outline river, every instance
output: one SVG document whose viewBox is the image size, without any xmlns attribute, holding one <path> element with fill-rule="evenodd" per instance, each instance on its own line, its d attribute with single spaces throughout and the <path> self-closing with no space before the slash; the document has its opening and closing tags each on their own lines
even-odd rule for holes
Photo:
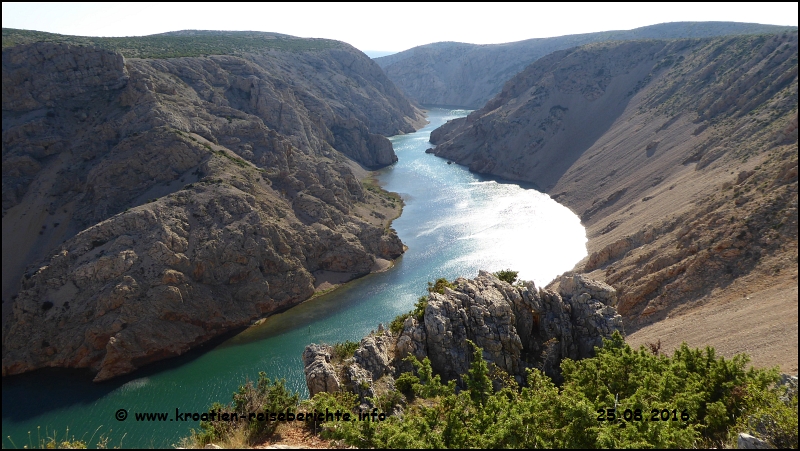
<svg viewBox="0 0 800 451">
<path fill-rule="evenodd" d="M 168 447 L 179 442 L 198 422 L 136 422 L 135 412 L 167 412 L 173 420 L 176 408 L 183 412 L 204 412 L 212 402 L 229 403 L 233 392 L 247 379 L 256 380 L 259 370 L 274 378 L 285 378 L 289 388 L 308 397 L 300 357 L 306 344 L 360 339 L 381 323 L 387 324 L 397 315 L 411 310 L 417 298 L 426 293 L 426 282 L 440 278 L 475 277 L 479 269 L 494 271 L 508 268 L 519 271 L 519 276 L 542 286 L 586 256 L 586 235 L 577 215 L 533 188 L 486 178 L 425 152 L 431 131 L 450 119 L 466 116 L 469 110 L 429 109 L 430 124 L 417 132 L 390 138 L 400 161 L 380 171 L 377 179 L 385 189 L 400 193 L 406 204 L 402 214 L 392 225 L 409 249 L 388 272 L 366 276 L 330 293 L 268 318 L 266 322 L 224 341 L 209 345 L 180 357 L 146 367 L 132 375 L 101 384 L 93 384 L 83 371 L 47 370 L 3 379 L 2 419 L 3 447 L 9 448 L 36 445 L 38 437 L 70 435 L 94 447 L 102 433 L 109 437 L 108 447 Z M 118 422 L 114 415 L 121 408 L 128 412 L 127 420 Z"/>
</svg>

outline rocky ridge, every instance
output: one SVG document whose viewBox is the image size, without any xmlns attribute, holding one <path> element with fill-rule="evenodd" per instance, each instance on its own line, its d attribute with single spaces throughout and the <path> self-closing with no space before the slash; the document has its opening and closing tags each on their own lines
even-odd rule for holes
<svg viewBox="0 0 800 451">
<path fill-rule="evenodd" d="M 534 183 L 579 214 L 587 228 L 589 257 L 575 268 L 617 288 L 620 309 L 629 332 L 719 296 L 736 280 L 751 276 L 768 285 L 783 287 L 795 310 L 794 335 L 797 331 L 797 31 L 772 35 L 690 40 L 601 43 L 553 53 L 537 61 L 505 84 L 503 90 L 483 108 L 443 126 L 431 134 L 432 153 L 468 166 L 474 171 Z"/>
<path fill-rule="evenodd" d="M 797 30 L 793 27 L 727 22 L 676 22 L 649 26 L 628 30 L 612 31 L 527 40 L 503 44 L 481 45 L 453 42 L 443 42 L 424 45 L 391 55 L 375 59 L 393 82 L 411 98 L 424 105 L 454 106 L 473 109 L 481 108 L 503 88 L 503 84 L 536 60 L 553 52 L 596 42 L 628 40 L 692 38 L 712 37 L 726 35 L 773 33 L 785 30 Z"/>
<path fill-rule="evenodd" d="M 395 198 L 363 188 L 356 174 L 397 161 L 386 135 L 412 131 L 423 118 L 366 55 L 343 43 L 319 50 L 271 49 L 242 54 L 162 59 L 136 59 L 96 47 L 59 43 L 40 43 L 6 46 L 4 29 L 3 70 L 3 376 L 45 367 L 90 368 L 98 381 L 127 373 L 145 364 L 183 352 L 214 337 L 301 302 L 313 294 L 320 273 L 342 274 L 352 278 L 374 270 L 403 253 L 403 245 L 386 221 L 371 213 L 377 210 L 399 214 Z"/>
<path fill-rule="evenodd" d="M 403 359 L 411 354 L 421 360 L 428 357 L 435 372 L 445 380 L 459 380 L 469 367 L 472 351 L 465 340 L 471 340 L 482 349 L 485 360 L 521 382 L 528 367 L 539 367 L 548 375 L 558 378 L 560 361 L 565 358 L 580 359 L 593 355 L 594 348 L 615 331 L 623 332 L 622 319 L 616 312 L 616 291 L 606 284 L 573 274 L 562 275 L 559 292 L 536 288 L 532 282 L 516 285 L 509 284 L 482 270 L 475 279 L 458 278 L 454 282 L 455 288 L 444 288 L 444 294 L 430 293 L 422 320 L 412 316 L 406 319 L 401 332 L 394 334 L 380 326 L 377 332 L 362 339 L 353 356 L 337 363 L 332 358 L 331 346 L 311 344 L 303 352 L 306 380 L 310 394 L 346 390 L 360 395 L 363 403 L 369 397 L 374 397 L 376 389 L 393 388 L 395 379 L 400 373 L 411 370 L 411 364 Z"/>
</svg>

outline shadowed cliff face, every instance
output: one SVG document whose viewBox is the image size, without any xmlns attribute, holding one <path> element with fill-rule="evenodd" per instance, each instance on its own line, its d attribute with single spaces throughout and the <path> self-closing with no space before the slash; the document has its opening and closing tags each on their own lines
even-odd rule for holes
<svg viewBox="0 0 800 451">
<path fill-rule="evenodd" d="M 664 317 L 674 308 L 695 301 L 751 272 L 775 278 L 784 260 L 796 262 L 797 238 L 797 32 L 717 39 L 604 43 L 558 52 L 539 60 L 507 82 L 499 95 L 467 117 L 446 124 L 431 135 L 431 142 L 438 145 L 428 151 L 468 166 L 474 171 L 535 183 L 577 213 L 588 228 L 590 257 L 576 268 L 611 283 L 619 293 L 619 311 L 633 327 Z"/>
<path fill-rule="evenodd" d="M 631 30 L 592 33 L 528 40 L 510 43 L 487 45 L 447 42 L 423 45 L 396 54 L 374 59 L 393 82 L 411 98 L 424 105 L 437 105 L 458 106 L 473 109 L 481 108 L 502 89 L 504 83 L 523 70 L 531 63 L 553 52 L 596 42 L 628 40 L 695 38 L 742 34 L 773 33 L 785 29 L 797 29 L 793 27 L 726 22 L 676 22 L 643 27 Z"/>
<path fill-rule="evenodd" d="M 238 56 L 126 60 L 117 52 L 66 44 L 36 43 L 3 49 L 3 375 L 49 366 L 90 368 L 98 372 L 96 381 L 127 373 L 144 364 L 183 352 L 213 337 L 308 298 L 315 290 L 315 270 L 363 275 L 403 253 L 402 244 L 394 232 L 368 214 L 387 200 L 363 188 L 353 173 L 354 161 L 369 169 L 397 161 L 386 135 L 412 131 L 422 117 L 369 58 L 346 45 L 314 51 L 264 51 Z"/>
</svg>

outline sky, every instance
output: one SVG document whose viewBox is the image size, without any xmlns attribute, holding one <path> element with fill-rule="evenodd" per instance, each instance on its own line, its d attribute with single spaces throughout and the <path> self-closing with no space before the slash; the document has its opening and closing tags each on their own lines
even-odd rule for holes
<svg viewBox="0 0 800 451">
<path fill-rule="evenodd" d="M 326 38 L 344 41 L 363 51 L 398 51 L 433 42 L 450 41 L 484 44 L 510 42 L 528 39 L 613 30 L 626 30 L 659 23 L 682 21 L 729 21 L 798 26 L 798 3 L 490 3 L 190 3 L 84 3 L 23 3 L 3 2 L 2 7 L 2 27 L 16 28 L 82 36 L 137 36 L 188 29 L 269 31 L 303 37 Z"/>
</svg>

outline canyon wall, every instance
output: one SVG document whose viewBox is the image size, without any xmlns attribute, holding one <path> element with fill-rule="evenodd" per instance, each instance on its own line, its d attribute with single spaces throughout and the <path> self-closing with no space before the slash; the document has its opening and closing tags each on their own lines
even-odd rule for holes
<svg viewBox="0 0 800 451">
<path fill-rule="evenodd" d="M 442 42 L 423 45 L 391 55 L 375 59 L 393 82 L 411 98 L 424 105 L 452 106 L 473 109 L 481 108 L 503 88 L 504 83 L 538 59 L 556 51 L 596 42 L 629 40 L 694 38 L 744 34 L 774 33 L 783 30 L 796 30 L 796 27 L 784 27 L 769 25 L 727 22 L 673 22 L 626 30 L 610 31 L 533 39 L 509 43 L 480 45 L 454 42 Z"/>
<path fill-rule="evenodd" d="M 403 253 L 403 244 L 376 209 L 400 213 L 393 197 L 364 189 L 356 175 L 397 161 L 386 135 L 412 131 L 424 122 L 423 116 L 364 54 L 344 43 L 293 38 L 277 35 L 248 37 L 250 43 L 263 38 L 267 44 L 220 55 L 152 59 L 124 57 L 125 52 L 66 42 L 7 43 L 4 29 L 3 60 L 3 376 L 45 367 L 89 368 L 99 381 L 132 371 L 145 364 L 181 353 L 214 337 L 307 299 L 314 293 L 319 274 L 334 272 L 351 278 L 371 272 Z"/>
<path fill-rule="evenodd" d="M 587 228 L 589 257 L 575 268 L 615 286 L 619 297 L 618 309 L 626 321 L 626 329 L 634 330 L 665 318 L 680 308 L 689 308 L 719 296 L 741 278 L 751 292 L 770 286 L 781 287 L 778 295 L 794 307 L 794 323 L 785 325 L 797 336 L 797 290 L 797 31 L 769 35 L 663 41 L 643 41 L 600 43 L 556 52 L 540 59 L 506 83 L 501 93 L 467 117 L 449 122 L 431 134 L 432 153 L 468 166 L 476 172 L 533 183 L 578 214 Z"/>
</svg>

